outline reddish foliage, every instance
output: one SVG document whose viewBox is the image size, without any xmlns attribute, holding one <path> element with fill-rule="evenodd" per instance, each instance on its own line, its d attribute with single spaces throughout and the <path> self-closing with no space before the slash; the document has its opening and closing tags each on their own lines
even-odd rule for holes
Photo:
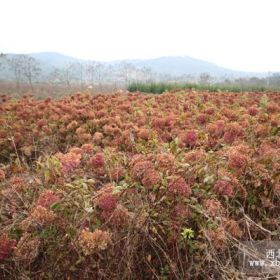
<svg viewBox="0 0 280 280">
<path fill-rule="evenodd" d="M 4 233 L 3 233 L 0 238 L 0 261 L 5 260 L 12 252 L 13 251 L 16 244 L 16 240 L 12 239 L 9 239 L 8 235 Z"/>
<path fill-rule="evenodd" d="M 223 195 L 229 197 L 233 197 L 234 195 L 234 191 L 232 186 L 230 182 L 222 180 L 220 180 L 216 182 L 213 189 L 214 192 L 220 195 Z"/>
</svg>

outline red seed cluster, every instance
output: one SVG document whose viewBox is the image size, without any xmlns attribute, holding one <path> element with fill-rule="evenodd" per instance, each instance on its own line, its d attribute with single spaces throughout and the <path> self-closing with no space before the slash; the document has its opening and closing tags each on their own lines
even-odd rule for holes
<svg viewBox="0 0 280 280">
<path fill-rule="evenodd" d="M 60 153 L 56 154 L 57 157 L 60 161 L 62 165 L 62 168 L 63 172 L 67 173 L 72 171 L 77 168 L 80 164 L 81 156 L 81 154 L 76 152 L 71 152 L 64 154 Z"/>
<path fill-rule="evenodd" d="M 183 144 L 188 146 L 193 147 L 197 144 L 198 138 L 197 132 L 194 130 L 190 130 L 188 131 L 184 134 L 181 136 L 181 140 Z"/>
<path fill-rule="evenodd" d="M 142 181 L 143 186 L 147 188 L 147 189 L 151 189 L 157 184 L 160 182 L 160 177 L 158 173 L 155 169 L 151 168 L 146 171 L 143 176 Z"/>
<path fill-rule="evenodd" d="M 5 233 L 1 235 L 0 240 L 0 261 L 1 261 L 7 258 L 12 252 L 13 251 L 16 244 L 16 240 L 12 239 L 10 239 L 6 233 Z"/>
<path fill-rule="evenodd" d="M 246 167 L 248 160 L 247 156 L 237 151 L 232 151 L 229 155 L 229 167 L 230 167 L 237 170 L 243 171 Z"/>
<path fill-rule="evenodd" d="M 151 161 L 145 160 L 146 161 L 142 161 L 136 162 L 132 168 L 131 173 L 132 177 L 136 180 L 141 180 L 146 172 L 152 168 L 152 164 Z"/>
<path fill-rule="evenodd" d="M 104 192 L 97 200 L 97 204 L 99 207 L 101 209 L 105 211 L 110 212 L 115 209 L 115 208 L 117 204 L 117 198 L 111 193 Z"/>
<path fill-rule="evenodd" d="M 37 202 L 37 206 L 41 206 L 47 208 L 48 208 L 53 204 L 59 201 L 60 201 L 60 195 L 57 194 L 50 190 L 46 190 L 42 192 L 38 198 Z"/>
<path fill-rule="evenodd" d="M 89 162 L 91 166 L 91 167 L 96 168 L 100 168 L 104 167 L 105 161 L 103 153 L 98 153 L 96 154 L 90 158 Z"/>
<path fill-rule="evenodd" d="M 219 195 L 221 195 L 229 197 L 233 197 L 234 195 L 234 191 L 233 187 L 230 182 L 224 180 L 220 180 L 216 182 L 214 186 L 213 191 Z"/>
<path fill-rule="evenodd" d="M 169 183 L 168 187 L 168 191 L 170 194 L 177 195 L 181 195 L 187 197 L 191 195 L 191 189 L 190 187 L 182 177 L 179 177 L 174 179 Z"/>
<path fill-rule="evenodd" d="M 1 168 L 0 170 L 0 181 L 3 181 L 5 178 L 5 173 Z"/>
</svg>

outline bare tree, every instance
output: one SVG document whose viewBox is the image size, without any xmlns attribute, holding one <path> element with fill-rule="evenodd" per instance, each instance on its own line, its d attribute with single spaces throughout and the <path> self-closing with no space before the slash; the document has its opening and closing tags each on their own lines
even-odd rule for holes
<svg viewBox="0 0 280 280">
<path fill-rule="evenodd" d="M 70 73 L 68 73 L 72 76 L 71 78 L 76 84 L 80 84 L 80 88 L 82 91 L 84 86 L 85 72 L 85 67 L 84 63 L 80 62 L 78 62 L 70 64 L 70 69 L 69 67 Z"/>
<path fill-rule="evenodd" d="M 58 83 L 65 85 L 70 89 L 72 88 L 72 83 L 75 78 L 74 68 L 74 64 L 72 63 L 70 63 L 65 66 L 65 67 L 61 69 L 57 68 L 50 74 L 51 78 L 54 79 L 55 82 Z"/>
<path fill-rule="evenodd" d="M 20 86 L 23 78 L 26 78 L 29 84 L 32 91 L 34 91 L 33 84 L 34 78 L 35 78 L 40 74 L 41 70 L 40 66 L 38 61 L 32 57 L 25 55 L 21 54 L 23 55 L 16 55 L 14 56 L 10 59 L 8 61 L 10 68 L 14 75 L 15 80 L 17 85 L 17 91 L 19 94 L 20 90 Z"/>
<path fill-rule="evenodd" d="M 34 91 L 33 84 L 34 79 L 40 75 L 41 70 L 39 62 L 34 58 L 26 55 L 23 55 L 22 60 L 23 58 L 23 63 L 22 67 L 23 71 L 23 74 L 27 80 L 32 91 L 32 92 Z"/>
<path fill-rule="evenodd" d="M 102 83 L 104 78 L 104 74 L 105 66 L 101 63 L 97 63 L 96 68 L 96 75 L 99 86 L 101 93 L 103 90 Z"/>
<path fill-rule="evenodd" d="M 146 82 L 150 81 L 152 76 L 152 69 L 148 67 L 143 67 L 142 69 L 143 77 L 145 81 Z"/>
<path fill-rule="evenodd" d="M 114 65 L 108 65 L 106 68 L 106 73 L 107 81 L 113 86 L 114 90 L 117 90 L 118 88 L 118 78 L 116 66 L 115 68 Z"/>
<path fill-rule="evenodd" d="M 6 57 L 6 55 L 2 53 L 0 53 L 0 71 L 2 67 L 3 69 L 3 64 L 5 63 L 3 63 Z"/>
<path fill-rule="evenodd" d="M 124 81 L 125 85 L 127 86 L 136 70 L 134 65 L 130 63 L 125 62 L 127 61 L 121 61 L 119 65 L 119 72 L 121 77 Z"/>
<path fill-rule="evenodd" d="M 202 73 L 199 77 L 199 81 L 200 83 L 205 85 L 210 84 L 210 83 L 212 79 L 212 78 L 209 73 Z"/>
<path fill-rule="evenodd" d="M 22 55 L 17 55 L 19 56 L 14 56 L 8 60 L 9 66 L 11 71 L 13 72 L 15 81 L 16 81 L 17 93 L 20 93 L 20 88 L 22 80 L 22 76 L 23 68 L 22 70 L 23 60 Z"/>
<path fill-rule="evenodd" d="M 86 74 L 89 82 L 91 86 L 93 85 L 96 78 L 97 70 L 97 65 L 98 63 L 94 61 L 88 61 L 86 65 Z"/>
</svg>

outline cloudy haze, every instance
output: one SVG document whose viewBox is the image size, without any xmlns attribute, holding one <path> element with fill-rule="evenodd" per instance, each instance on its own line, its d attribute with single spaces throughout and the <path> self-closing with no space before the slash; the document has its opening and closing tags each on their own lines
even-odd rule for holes
<svg viewBox="0 0 280 280">
<path fill-rule="evenodd" d="M 41 1 L 35 0 L 5 0 L 1 2 L 0 27 L 0 52 L 9 53 L 22 53 L 54 51 L 85 59 L 106 60 L 140 58 L 151 58 L 155 57 L 185 55 L 206 60 L 231 69 L 249 71 L 280 71 L 280 42 L 279 33 L 280 19 L 279 15 L 280 3 L 276 0 L 257 1 L 245 0 L 211 0 L 184 0 L 161 1 L 145 0 L 138 1 L 132 0 L 78 0 Z"/>
</svg>

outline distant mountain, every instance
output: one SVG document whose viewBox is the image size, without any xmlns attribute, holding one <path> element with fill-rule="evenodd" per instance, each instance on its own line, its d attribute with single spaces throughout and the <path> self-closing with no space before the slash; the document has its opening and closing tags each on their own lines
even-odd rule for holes
<svg viewBox="0 0 280 280">
<path fill-rule="evenodd" d="M 239 71 L 228 69 L 217 65 L 213 63 L 198 59 L 187 56 L 168 56 L 151 59 L 142 59 L 144 60 L 135 59 L 125 60 L 128 63 L 130 63 L 137 67 L 149 67 L 154 72 L 176 76 L 189 75 L 187 74 L 198 75 L 204 73 L 208 73 L 213 76 L 220 77 L 228 76 L 231 77 L 242 77 L 251 76 L 262 77 L 267 75 L 267 73 L 258 73 Z M 55 67 L 62 67 L 69 63 L 82 62 L 86 61 L 78 58 L 77 58 L 58 53 L 46 52 L 41 53 L 32 53 L 28 55 L 32 56 L 40 61 Z M 124 60 L 116 60 L 117 61 L 105 62 L 100 61 L 101 63 L 110 64 L 116 64 Z"/>
<path fill-rule="evenodd" d="M 76 58 L 62 54 L 54 52 L 44 52 L 40 53 L 31 53 L 27 55 L 31 56 L 36 59 L 41 63 L 50 65 L 54 67 L 59 67 L 57 68 L 63 67 L 68 64 L 71 63 L 83 62 L 84 60 Z"/>
<path fill-rule="evenodd" d="M 137 66 L 141 66 L 150 67 L 154 71 L 160 73 L 166 74 L 170 74 L 176 76 L 180 76 L 186 74 L 200 74 L 206 72 L 214 76 L 219 76 L 227 74 L 231 75 L 235 73 L 235 71 L 223 68 L 212 63 L 205 61 L 186 56 L 181 57 L 178 56 L 174 57 L 161 57 L 153 59 L 141 60 L 134 60 L 128 61 Z"/>
<path fill-rule="evenodd" d="M 161 57 L 152 59 L 145 59 L 141 60 L 137 59 L 126 60 L 124 61 L 131 64 L 137 67 L 149 67 L 153 72 L 161 74 L 167 74 L 173 76 L 193 75 L 197 76 L 203 73 L 208 73 L 212 76 L 219 78 L 223 78 L 250 77 L 254 76 L 259 78 L 267 76 L 267 73 L 258 73 L 237 71 L 224 68 L 213 63 L 198 59 L 186 56 L 169 56 L 165 57 Z M 46 76 L 55 68 L 62 68 L 72 63 L 85 62 L 87 61 L 85 60 L 77 58 L 54 52 L 43 52 L 39 53 L 32 53 L 28 54 L 36 59 L 40 62 L 42 70 L 42 76 Z M 115 60 L 115 61 L 106 62 L 98 61 L 103 64 L 107 65 L 116 65 L 125 60 Z M 10 57 L 17 54 L 9 54 L 8 57 Z"/>
</svg>

